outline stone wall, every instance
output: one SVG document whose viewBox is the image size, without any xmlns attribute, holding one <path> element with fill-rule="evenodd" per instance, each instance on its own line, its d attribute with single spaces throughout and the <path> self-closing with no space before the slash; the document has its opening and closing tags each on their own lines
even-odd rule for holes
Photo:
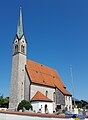
<svg viewBox="0 0 88 120">
<path fill-rule="evenodd" d="M 30 101 L 30 80 L 28 76 L 27 71 L 25 74 L 24 87 L 24 99 L 28 101 Z"/>
<path fill-rule="evenodd" d="M 45 117 L 47 116 L 43 116 L 39 115 L 41 116 L 37 116 L 33 115 L 35 116 L 31 115 L 23 115 L 19 114 L 21 115 L 17 114 L 10 114 L 4 113 L 0 113 L 0 120 L 51 120 L 49 119 L 54 120 L 75 120 L 71 118 L 67 118 L 60 116 L 62 117 L 56 117 L 56 118 L 52 116 L 51 117 L 49 116 Z M 86 120 L 87 120 L 87 119 L 86 118 Z"/>
<path fill-rule="evenodd" d="M 19 102 L 24 99 L 24 86 L 25 72 L 26 57 L 26 56 L 20 53 L 17 54 L 13 56 L 12 67 L 11 79 L 10 88 L 10 99 L 9 108 L 16 108 Z"/>
<path fill-rule="evenodd" d="M 65 97 L 56 87 L 56 104 L 63 105 L 65 104 Z"/>
<path fill-rule="evenodd" d="M 4 111 L 0 111 L 0 120 L 74 120 L 74 118 L 68 117 L 64 115 L 60 115 L 50 114 L 43 114 L 39 113 L 25 112 L 18 112 Z M 86 117 L 82 119 L 76 118 L 76 120 L 88 120 L 88 116 L 86 116 Z"/>
<path fill-rule="evenodd" d="M 17 73 L 18 69 L 19 63 L 18 61 L 19 57 L 20 56 L 16 55 L 14 57 L 13 55 L 12 64 L 12 68 L 11 75 L 10 88 L 10 95 L 9 106 L 10 108 L 14 108 L 14 106 L 17 106 L 18 100 L 18 81 L 17 83 L 18 75 L 18 71 Z"/>
</svg>

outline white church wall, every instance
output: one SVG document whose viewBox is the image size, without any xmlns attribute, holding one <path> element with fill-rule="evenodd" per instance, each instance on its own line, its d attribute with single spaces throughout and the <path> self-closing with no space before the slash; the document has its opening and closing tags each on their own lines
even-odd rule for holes
<svg viewBox="0 0 88 120">
<path fill-rule="evenodd" d="M 67 107 L 68 112 L 70 110 L 71 112 L 72 108 L 72 97 L 70 96 L 65 96 L 65 107 Z"/>
<path fill-rule="evenodd" d="M 33 102 L 31 102 L 32 108 L 33 106 L 33 111 L 38 112 L 40 108 L 39 107 L 39 102 L 37 101 Z"/>
<path fill-rule="evenodd" d="M 53 101 L 54 101 L 54 97 L 55 88 L 53 88 L 45 86 L 35 84 L 31 84 L 30 89 L 30 98 L 31 100 L 34 95 L 35 95 L 37 91 L 39 91 L 45 95 L 46 97 L 46 91 L 48 91 L 47 97 Z M 53 111 L 55 111 L 56 104 L 54 103 L 56 102 L 53 102 Z"/>
<path fill-rule="evenodd" d="M 35 92 L 39 91 L 45 95 L 46 97 L 46 91 L 48 91 L 47 96 L 47 97 L 53 101 L 54 101 L 54 99 L 53 95 L 55 91 L 55 88 L 53 88 L 49 87 L 36 84 L 32 84 L 31 87 L 30 91 L 31 89 L 31 93 L 30 97 L 32 100 L 32 97 L 37 93 Z"/>
<path fill-rule="evenodd" d="M 38 101 L 33 101 L 35 102 L 31 102 L 31 103 L 33 107 L 33 111 L 34 109 L 37 113 L 38 112 L 40 108 L 41 110 L 42 111 L 40 112 L 45 113 L 45 105 L 47 105 L 48 111 L 49 113 L 53 113 L 53 103 L 52 102 L 48 102 Z"/>
</svg>

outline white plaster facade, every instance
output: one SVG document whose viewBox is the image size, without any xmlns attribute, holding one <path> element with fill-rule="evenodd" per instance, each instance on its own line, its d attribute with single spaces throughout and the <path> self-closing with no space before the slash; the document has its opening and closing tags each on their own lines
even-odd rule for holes
<svg viewBox="0 0 88 120">
<path fill-rule="evenodd" d="M 47 97 L 53 101 L 52 104 L 53 108 L 52 106 L 52 111 L 55 111 L 56 105 L 54 99 L 55 88 L 47 87 L 49 86 L 44 86 L 36 84 L 31 84 L 30 89 L 30 99 L 32 99 L 32 97 L 37 93 L 35 92 L 39 91 L 45 95 L 46 97 L 46 90 L 47 92 Z"/>
<path fill-rule="evenodd" d="M 53 101 L 54 101 L 54 99 L 53 95 L 55 91 L 55 88 L 53 88 L 46 86 L 35 84 L 31 84 L 30 89 L 30 94 L 31 92 L 30 97 L 31 100 L 32 98 L 36 93 L 38 91 L 39 91 L 45 95 L 46 97 L 46 90 L 48 92 L 47 95 L 47 97 Z"/>
<path fill-rule="evenodd" d="M 65 106 L 69 112 L 70 111 L 72 110 L 72 97 L 70 96 L 66 96 L 65 94 Z"/>
<path fill-rule="evenodd" d="M 38 101 L 34 101 L 36 102 L 31 102 L 31 103 L 33 107 L 33 111 L 34 109 L 37 113 L 39 110 L 40 109 L 41 109 L 41 113 L 45 113 L 45 105 L 47 105 L 48 111 L 48 113 L 53 113 L 53 103 L 52 102 L 48 102 Z"/>
</svg>

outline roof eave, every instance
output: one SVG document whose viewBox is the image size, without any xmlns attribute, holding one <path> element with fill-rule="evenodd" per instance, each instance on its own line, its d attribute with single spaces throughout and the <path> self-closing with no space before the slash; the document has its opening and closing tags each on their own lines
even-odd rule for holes
<svg viewBox="0 0 88 120">
<path fill-rule="evenodd" d="M 51 101 L 45 100 L 30 100 L 30 102 L 39 102 L 37 101 L 42 102 L 54 102 L 50 100 Z"/>
</svg>

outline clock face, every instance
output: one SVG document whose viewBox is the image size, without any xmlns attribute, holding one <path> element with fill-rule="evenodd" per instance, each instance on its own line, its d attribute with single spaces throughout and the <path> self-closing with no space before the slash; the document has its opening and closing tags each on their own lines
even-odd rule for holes
<svg viewBox="0 0 88 120">
<path fill-rule="evenodd" d="M 18 39 L 16 39 L 14 43 L 17 44 L 18 44 Z"/>
</svg>

